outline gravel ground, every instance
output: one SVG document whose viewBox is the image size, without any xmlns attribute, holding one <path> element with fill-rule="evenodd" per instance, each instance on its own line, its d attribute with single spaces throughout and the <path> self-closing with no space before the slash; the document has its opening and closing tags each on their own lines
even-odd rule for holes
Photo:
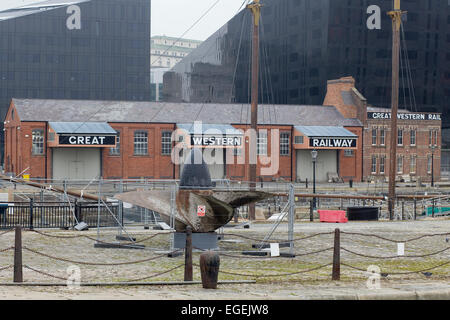
<svg viewBox="0 0 450 320">
<path fill-rule="evenodd" d="M 51 299 L 162 299 L 268 299 L 300 299 L 307 291 L 320 289 L 325 295 L 328 290 L 352 291 L 357 288 L 364 288 L 369 275 L 366 271 L 368 266 L 373 265 L 389 275 L 381 277 L 381 285 L 387 288 L 414 283 L 425 283 L 432 288 L 450 284 L 450 262 L 449 234 L 423 238 L 405 243 L 405 256 L 415 256 L 443 252 L 426 257 L 408 258 L 391 258 L 397 254 L 397 243 L 375 237 L 347 234 L 352 233 L 374 234 L 389 239 L 403 241 L 431 234 L 450 233 L 450 219 L 440 218 L 417 221 L 373 222 L 351 222 L 343 224 L 296 222 L 294 239 L 299 239 L 319 233 L 325 233 L 307 239 L 295 241 L 295 258 L 263 258 L 244 256 L 240 253 L 245 250 L 254 250 L 251 245 L 258 242 L 246 238 L 263 239 L 273 225 L 265 223 L 253 223 L 249 229 L 235 228 L 224 228 L 224 241 L 219 242 L 221 257 L 221 272 L 218 280 L 257 280 L 254 284 L 224 284 L 214 291 L 202 289 L 201 285 L 182 286 L 96 287 L 84 287 L 72 291 L 64 287 L 14 287 L 0 286 L 0 299 L 20 299 L 24 298 Z M 142 282 L 169 281 L 182 281 L 184 274 L 184 256 L 170 258 L 160 252 L 170 248 L 170 236 L 163 231 L 145 230 L 141 228 L 130 228 L 126 230 L 140 241 L 157 234 L 154 238 L 140 243 L 146 245 L 144 250 L 94 248 L 94 240 L 80 235 L 97 239 L 97 229 L 81 232 L 57 230 L 38 230 L 53 236 L 78 236 L 74 238 L 55 238 L 28 231 L 23 232 L 23 247 L 66 260 L 104 264 L 156 259 L 145 262 L 115 266 L 76 264 L 81 269 L 81 282 L 118 282 L 138 280 Z M 24 282 L 64 283 L 69 274 L 66 269 L 74 263 L 46 257 L 23 249 L 23 265 L 59 278 L 55 278 L 24 268 Z M 361 270 L 341 265 L 341 282 L 330 282 L 331 266 L 305 273 L 298 273 L 332 263 L 333 249 L 318 254 L 301 256 L 306 253 L 332 248 L 335 228 L 341 229 L 341 262 Z M 0 235 L 0 250 L 14 245 L 14 232 Z M 13 264 L 13 250 L 0 252 L 0 268 Z M 100 230 L 100 241 L 114 242 L 117 230 Z M 0 283 L 11 283 L 13 275 L 13 269 L 0 270 Z M 287 224 L 282 223 L 274 234 L 272 239 L 287 239 Z M 395 274 L 431 269 L 431 278 L 421 273 Z M 194 280 L 201 280 L 199 268 L 194 265 Z M 343 249 L 370 256 L 385 257 L 386 259 L 358 256 Z M 198 264 L 200 252 L 194 252 L 193 258 L 194 264 Z M 169 273 L 160 274 L 177 266 L 182 266 Z M 281 252 L 287 252 L 289 248 L 282 248 Z"/>
</svg>

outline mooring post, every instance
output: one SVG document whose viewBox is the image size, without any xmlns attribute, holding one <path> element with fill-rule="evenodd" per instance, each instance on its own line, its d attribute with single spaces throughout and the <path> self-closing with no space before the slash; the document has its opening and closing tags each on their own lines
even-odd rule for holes
<svg viewBox="0 0 450 320">
<path fill-rule="evenodd" d="M 186 235 L 185 256 L 185 266 L 184 281 L 193 281 L 193 274 L 192 253 L 192 229 L 189 225 L 186 229 Z"/>
<path fill-rule="evenodd" d="M 201 273 L 202 285 L 204 289 L 217 289 L 218 275 L 219 274 L 220 260 L 219 254 L 210 250 L 200 255 L 200 267 Z"/>
<path fill-rule="evenodd" d="M 32 197 L 30 200 L 29 211 L 29 229 L 32 230 L 33 230 L 33 207 L 34 205 Z"/>
<path fill-rule="evenodd" d="M 314 208 L 313 207 L 313 202 L 311 199 L 310 204 L 310 222 L 313 222 L 314 221 L 313 212 Z"/>
<path fill-rule="evenodd" d="M 340 281 L 340 230 L 338 227 L 336 230 L 335 228 L 334 246 L 333 259 L 332 280 Z"/>
<path fill-rule="evenodd" d="M 14 277 L 13 282 L 18 283 L 22 283 L 23 281 L 23 275 L 22 254 L 22 230 L 21 226 L 16 226 L 15 229 L 15 237 L 14 258 Z"/>
</svg>

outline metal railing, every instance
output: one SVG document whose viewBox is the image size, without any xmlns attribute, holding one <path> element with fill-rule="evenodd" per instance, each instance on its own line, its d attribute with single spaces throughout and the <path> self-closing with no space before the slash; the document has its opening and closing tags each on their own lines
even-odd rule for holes
<svg viewBox="0 0 450 320">
<path fill-rule="evenodd" d="M 104 204 L 99 209 L 98 205 L 89 203 L 78 203 L 72 206 L 66 203 L 55 202 L 53 203 L 42 203 L 32 201 L 28 202 L 18 202 L 0 203 L 0 229 L 6 229 L 18 226 L 31 229 L 36 228 L 70 228 L 77 224 L 77 222 L 85 222 L 90 227 L 97 227 L 98 223 L 100 227 L 112 227 L 117 226 L 117 222 L 112 215 L 113 214 L 118 218 L 118 207 L 117 203 L 109 203 L 107 208 Z"/>
</svg>

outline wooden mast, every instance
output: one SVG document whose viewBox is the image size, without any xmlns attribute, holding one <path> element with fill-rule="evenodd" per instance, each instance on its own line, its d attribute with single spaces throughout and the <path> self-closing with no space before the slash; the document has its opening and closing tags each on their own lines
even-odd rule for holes
<svg viewBox="0 0 450 320">
<path fill-rule="evenodd" d="M 257 164 L 255 163 L 251 163 L 251 159 L 256 159 L 257 163 L 257 134 L 258 104 L 258 99 L 259 61 L 259 25 L 262 5 L 260 4 L 260 0 L 254 0 L 251 4 L 247 5 L 247 9 L 250 9 L 253 15 L 253 27 L 252 50 L 252 66 L 251 99 L 251 129 L 255 135 L 256 141 L 250 141 L 249 152 L 249 169 L 250 191 L 256 191 L 256 180 Z M 255 220 L 255 204 L 251 204 L 249 207 L 249 220 Z M 255 157 L 251 157 L 252 152 L 255 152 Z"/>
<path fill-rule="evenodd" d="M 402 15 L 403 13 L 400 8 L 400 4 L 401 0 L 394 0 L 394 10 L 387 13 L 392 18 L 393 35 L 392 58 L 392 89 L 391 112 L 391 124 L 390 147 L 390 159 L 389 182 L 388 204 L 390 220 L 393 220 L 394 216 L 396 191 L 395 193 L 396 182 L 395 184 L 397 165 L 397 152 L 398 136 L 397 119 L 399 99 L 399 74 L 400 52 L 400 32 Z"/>
</svg>

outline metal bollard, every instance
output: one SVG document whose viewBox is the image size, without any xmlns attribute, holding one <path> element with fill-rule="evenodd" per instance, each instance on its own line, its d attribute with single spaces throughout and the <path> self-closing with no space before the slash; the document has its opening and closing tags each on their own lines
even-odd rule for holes
<svg viewBox="0 0 450 320">
<path fill-rule="evenodd" d="M 202 284 L 204 289 L 217 289 L 218 275 L 219 274 L 220 260 L 219 254 L 210 250 L 200 255 L 200 264 Z"/>
<path fill-rule="evenodd" d="M 15 231 L 15 237 L 14 258 L 14 275 L 13 282 L 18 283 L 22 283 L 23 281 L 23 274 L 22 253 L 22 230 L 21 226 L 16 226 Z"/>
<path fill-rule="evenodd" d="M 192 229 L 189 225 L 186 229 L 186 235 L 185 256 L 185 266 L 184 281 L 193 281 L 193 275 L 192 254 Z"/>
<path fill-rule="evenodd" d="M 333 261 L 332 276 L 332 280 L 339 281 L 340 279 L 340 229 L 336 228 L 335 231 L 334 244 Z"/>
</svg>

